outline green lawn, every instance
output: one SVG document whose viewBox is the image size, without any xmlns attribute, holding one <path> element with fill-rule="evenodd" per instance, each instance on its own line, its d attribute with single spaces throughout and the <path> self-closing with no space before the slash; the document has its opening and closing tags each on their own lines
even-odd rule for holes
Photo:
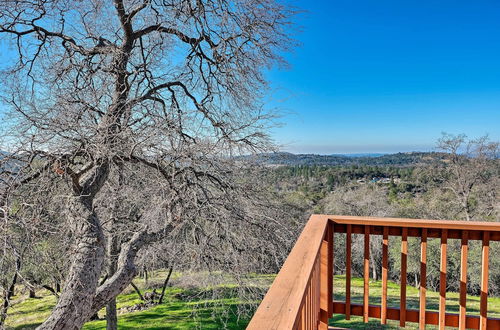
<svg viewBox="0 0 500 330">
<path fill-rule="evenodd" d="M 338 327 L 357 329 L 399 329 L 399 321 L 388 320 L 388 324 L 384 326 L 380 325 L 380 319 L 371 319 L 369 323 L 364 324 L 361 316 L 351 316 L 351 320 L 346 321 L 344 315 L 336 315 L 330 320 L 330 324 Z M 352 278 L 351 285 L 351 299 L 352 303 L 359 304 L 363 303 L 363 278 Z M 400 300 L 400 285 L 389 281 L 388 286 L 388 307 L 392 307 L 399 308 Z M 334 285 L 334 300 L 345 301 L 345 276 L 335 276 Z M 382 282 L 370 280 L 370 296 L 369 303 L 375 305 L 380 305 L 381 289 Z M 418 288 L 407 286 L 407 308 L 419 310 L 419 305 Z M 446 311 L 452 313 L 458 313 L 459 307 L 459 294 L 454 292 L 447 292 Z M 498 318 L 500 318 L 500 298 L 491 296 L 488 300 L 488 316 Z M 479 296 L 467 296 L 467 313 L 471 315 L 479 315 Z M 427 310 L 438 311 L 439 297 L 439 292 L 427 291 Z M 407 322 L 405 328 L 412 329 L 418 329 L 417 323 Z M 437 327 L 428 325 L 426 329 L 437 329 Z"/>
<path fill-rule="evenodd" d="M 171 287 L 167 288 L 166 294 L 163 304 L 144 310 L 127 313 L 120 309 L 132 306 L 142 302 L 130 286 L 123 293 L 117 297 L 118 321 L 118 329 L 219 329 L 223 328 L 232 329 L 244 329 L 249 321 L 249 317 L 243 318 L 238 317 L 237 307 L 249 307 L 249 303 L 230 297 L 235 285 L 229 282 L 214 288 L 190 288 Z M 22 295 L 13 297 L 13 306 L 9 309 L 7 321 L 7 329 L 34 329 L 44 321 L 49 315 L 56 302 L 55 297 L 45 290 L 41 290 L 37 292 L 38 298 L 28 298 Z M 87 330 L 106 329 L 104 308 L 99 314 L 101 320 L 89 322 L 83 327 Z M 272 281 L 275 275 L 259 275 L 254 277 L 253 285 L 267 287 Z M 163 281 L 166 275 L 166 271 L 156 271 L 150 280 L 148 286 L 158 287 Z M 133 282 L 144 292 L 145 284 L 143 278 L 138 278 Z M 218 290 L 224 298 L 211 299 L 211 290 Z M 173 273 L 172 281 L 181 275 Z"/>
<path fill-rule="evenodd" d="M 122 310 L 119 314 L 119 329 L 219 329 L 223 328 L 232 329 L 244 329 L 248 322 L 248 318 L 238 318 L 237 307 L 248 306 L 248 303 L 231 297 L 231 290 L 235 284 L 218 286 L 227 290 L 225 297 L 214 300 L 199 294 L 194 298 L 185 298 L 193 294 L 193 288 L 169 287 L 164 303 L 145 310 L 127 313 Z M 49 314 L 55 303 L 55 298 L 46 291 L 38 291 L 39 298 L 14 297 L 14 304 L 9 311 L 9 315 L 7 325 L 9 329 L 33 329 L 41 323 Z M 364 324 L 361 317 L 352 316 L 350 321 L 344 320 L 344 315 L 335 315 L 331 320 L 330 324 L 339 327 L 358 329 L 398 329 L 399 322 L 390 320 L 387 326 L 381 326 L 379 320 L 373 319 L 368 324 Z M 119 310 L 125 307 L 133 306 L 141 302 L 135 292 L 130 288 L 117 297 L 117 306 Z M 363 280 L 359 278 L 352 278 L 352 303 L 362 303 Z M 390 282 L 388 286 L 389 307 L 399 307 L 399 285 Z M 370 304 L 380 304 L 381 288 L 381 281 L 370 281 Z M 343 300 L 345 285 L 345 276 L 335 276 L 334 289 L 335 300 Z M 418 309 L 418 288 L 407 286 L 407 300 L 409 309 Z M 447 293 L 447 312 L 458 312 L 458 293 Z M 500 298 L 490 298 L 488 306 L 489 316 L 500 317 Z M 428 292 L 428 309 L 437 311 L 439 295 L 437 292 Z M 479 298 L 470 296 L 468 300 L 468 311 L 472 314 L 478 314 L 479 308 Z M 105 320 L 88 322 L 83 329 L 91 330 L 105 329 Z M 165 276 L 165 272 L 156 272 L 154 278 L 148 282 L 150 286 L 160 283 Z M 272 280 L 273 276 L 255 276 L 259 285 L 268 285 Z M 133 281 L 144 290 L 145 285 L 143 279 L 137 279 Z M 408 329 L 417 329 L 416 323 L 407 323 Z M 195 289 L 196 292 L 201 292 L 207 289 Z M 104 312 L 101 311 L 99 317 L 104 318 Z M 174 279 L 181 275 L 176 273 Z"/>
<path fill-rule="evenodd" d="M 353 278 L 351 284 L 351 297 L 352 303 L 362 304 L 363 300 L 363 278 Z M 399 308 L 400 300 L 400 288 L 398 284 L 389 281 L 388 286 L 388 307 L 392 307 Z M 380 305 L 381 289 L 382 282 L 370 280 L 370 296 L 369 303 L 375 305 Z M 407 309 L 419 309 L 419 303 L 418 288 L 411 286 L 407 286 Z M 452 313 L 458 313 L 459 309 L 459 293 L 455 292 L 448 292 L 446 296 L 446 311 Z M 334 287 L 334 300 L 344 300 L 345 288 L 345 276 L 335 276 Z M 467 313 L 471 315 L 479 315 L 479 308 L 480 298 L 476 296 L 467 295 Z M 500 318 L 500 298 L 489 297 L 488 302 L 488 309 L 490 317 Z M 439 297 L 439 292 L 427 291 L 427 310 L 438 311 Z"/>
</svg>

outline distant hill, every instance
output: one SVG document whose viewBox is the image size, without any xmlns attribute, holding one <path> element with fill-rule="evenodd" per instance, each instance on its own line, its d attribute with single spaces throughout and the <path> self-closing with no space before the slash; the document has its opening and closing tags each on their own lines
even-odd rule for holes
<svg viewBox="0 0 500 330">
<path fill-rule="evenodd" d="M 348 154 L 332 154 L 332 156 L 351 157 L 377 157 L 389 154 L 387 153 L 352 153 Z"/>
<path fill-rule="evenodd" d="M 303 166 L 309 166 L 313 165 L 320 166 L 342 166 L 357 165 L 380 166 L 410 166 L 423 163 L 430 163 L 442 160 L 446 158 L 446 154 L 434 152 L 412 152 L 389 154 L 337 155 L 298 154 L 294 154 L 285 152 L 280 152 L 276 153 L 269 153 L 246 157 L 259 163 L 270 165 Z"/>
</svg>

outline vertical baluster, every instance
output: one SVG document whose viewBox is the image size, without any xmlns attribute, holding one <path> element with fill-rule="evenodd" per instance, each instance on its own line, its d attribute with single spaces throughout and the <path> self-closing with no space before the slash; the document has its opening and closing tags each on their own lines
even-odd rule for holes
<svg viewBox="0 0 500 330">
<path fill-rule="evenodd" d="M 490 233 L 487 231 L 483 232 L 482 249 L 481 272 L 481 285 L 480 308 L 480 330 L 487 330 L 487 308 L 488 286 L 489 264 L 489 247 Z"/>
<path fill-rule="evenodd" d="M 329 268 L 328 272 L 330 277 L 328 283 L 328 299 L 329 303 L 328 308 L 328 317 L 331 317 L 333 313 L 333 292 L 334 270 L 334 257 L 335 259 L 334 252 L 334 241 L 335 225 L 333 221 L 329 227 L 329 239 L 328 246 Z"/>
<path fill-rule="evenodd" d="M 307 301 L 308 311 L 308 329 L 312 329 L 312 319 L 311 300 L 312 296 L 311 292 L 312 290 L 312 286 L 310 282 L 308 288 L 308 293 L 307 297 L 308 297 Z"/>
<path fill-rule="evenodd" d="M 306 290 L 306 295 L 304 296 L 304 300 L 302 308 L 303 310 L 303 324 L 302 329 L 307 329 L 307 296 L 307 292 Z"/>
<path fill-rule="evenodd" d="M 320 259 L 318 259 L 318 264 L 316 276 L 316 284 L 317 282 L 316 289 L 316 313 L 318 321 L 319 321 L 319 313 L 320 307 L 319 309 L 320 297 L 320 289 L 319 291 L 320 285 Z"/>
<path fill-rule="evenodd" d="M 466 330 L 466 306 L 467 284 L 467 269 L 468 247 L 468 231 L 463 230 L 461 240 L 461 259 L 460 282 L 460 297 L 459 326 L 459 330 Z"/>
<path fill-rule="evenodd" d="M 314 266 L 313 268 L 314 270 L 312 278 L 311 295 L 311 312 L 312 316 L 311 318 L 312 322 L 311 322 L 314 329 L 316 329 L 316 321 L 318 320 L 318 316 L 316 314 L 316 267 Z"/>
<path fill-rule="evenodd" d="M 320 312 L 320 300 L 321 274 L 320 258 L 318 258 L 317 263 L 317 271 L 316 275 L 317 279 L 316 278 L 317 283 L 316 290 L 316 313 L 318 322 L 317 323 L 319 328 Z"/>
<path fill-rule="evenodd" d="M 308 329 L 311 329 L 312 327 L 312 320 L 311 303 L 311 287 L 312 289 L 311 283 L 309 283 L 308 290 L 307 298 L 308 316 Z"/>
<path fill-rule="evenodd" d="M 317 324 L 316 304 L 316 286 L 317 284 L 316 279 L 317 281 L 316 274 L 316 261 L 315 263 L 313 276 L 312 295 L 311 293 L 312 299 L 312 315 L 313 315 L 312 319 L 313 327 L 316 328 Z"/>
<path fill-rule="evenodd" d="M 333 224 L 329 222 L 327 229 L 321 248 L 320 265 L 320 291 L 319 295 L 320 305 L 319 304 L 320 312 L 319 310 L 320 316 L 319 329 L 324 330 L 328 329 L 328 319 L 331 317 L 333 304 L 332 299 L 333 263 Z"/>
<path fill-rule="evenodd" d="M 382 258 L 382 286 L 381 309 L 381 324 L 386 324 L 387 320 L 387 292 L 388 270 L 388 235 L 389 227 L 383 227 L 383 235 Z"/>
<path fill-rule="evenodd" d="M 312 282 L 310 286 L 309 284 L 309 312 L 311 315 L 309 318 L 309 326 L 313 329 L 314 324 L 314 320 L 313 301 L 313 284 Z M 311 280 L 313 279 L 311 275 Z"/>
<path fill-rule="evenodd" d="M 313 267 L 312 286 L 312 292 L 311 296 L 312 300 L 312 320 L 315 327 L 316 325 L 317 318 L 316 309 L 316 261 Z"/>
<path fill-rule="evenodd" d="M 363 311 L 363 320 L 366 324 L 368 322 L 369 312 L 369 255 L 370 233 L 370 226 L 365 224 L 364 233 L 364 288 Z"/>
<path fill-rule="evenodd" d="M 305 313 L 305 329 L 308 330 L 309 328 L 309 317 L 310 317 L 309 313 L 309 309 L 308 298 L 309 298 L 308 293 L 308 287 L 306 290 L 305 303 L 304 302 Z"/>
<path fill-rule="evenodd" d="M 346 283 L 345 302 L 346 300 L 345 307 L 345 316 L 346 320 L 350 320 L 350 315 L 351 293 L 351 267 L 352 269 L 351 260 L 352 237 L 352 225 L 348 223 L 346 233 Z"/>
<path fill-rule="evenodd" d="M 401 269 L 400 292 L 400 326 L 404 328 L 406 321 L 406 294 L 407 272 L 407 264 L 408 242 L 407 238 L 408 234 L 408 228 L 404 227 L 402 229 L 401 256 Z"/>
<path fill-rule="evenodd" d="M 318 295 L 319 278 L 318 277 L 319 265 L 318 260 L 319 262 L 319 255 L 316 259 L 314 270 L 314 284 L 313 303 L 314 323 L 315 328 L 317 328 L 319 318 L 317 301 Z"/>
<path fill-rule="evenodd" d="M 312 330 L 315 320 L 316 320 L 314 312 L 314 294 L 315 286 L 314 279 L 315 281 L 314 270 L 314 265 L 313 267 L 313 272 L 311 277 L 310 294 L 310 305 L 311 319 L 310 317 L 311 328 Z"/>
<path fill-rule="evenodd" d="M 318 283 L 317 290 L 317 305 L 318 321 L 318 323 L 320 319 L 321 303 L 320 298 L 321 300 L 321 259 L 322 258 L 318 259 L 318 270 L 317 279 Z"/>
<path fill-rule="evenodd" d="M 446 279 L 447 269 L 446 271 L 447 265 L 447 239 L 448 233 L 447 229 L 443 229 L 441 233 L 441 239 L 440 262 L 440 289 L 439 312 L 439 328 L 444 330 L 445 326 L 446 312 Z"/>
<path fill-rule="evenodd" d="M 314 282 L 312 282 L 310 288 L 310 314 L 311 312 L 310 323 L 311 329 L 313 329 L 315 324 L 316 323 L 314 323 L 316 319 L 314 313 Z M 313 276 L 310 280 L 314 280 Z"/>
<path fill-rule="evenodd" d="M 305 330 L 306 328 L 306 321 L 305 304 L 305 298 L 304 300 L 304 304 L 302 304 L 301 311 L 301 317 L 300 328 L 301 330 Z"/>
<path fill-rule="evenodd" d="M 317 274 L 318 279 L 317 296 L 317 306 L 318 318 L 318 322 L 322 321 L 321 320 L 321 288 L 322 282 L 321 284 L 322 279 L 321 268 L 321 259 L 319 259 L 318 262 L 318 276 Z"/>
<path fill-rule="evenodd" d="M 426 309 L 426 291 L 427 287 L 426 274 L 427 245 L 427 236 L 428 232 L 426 228 L 423 227 L 421 237 L 421 247 L 420 270 L 420 288 L 419 292 L 420 296 L 419 315 L 419 325 L 420 329 L 425 329 L 426 319 L 425 315 Z"/>
</svg>

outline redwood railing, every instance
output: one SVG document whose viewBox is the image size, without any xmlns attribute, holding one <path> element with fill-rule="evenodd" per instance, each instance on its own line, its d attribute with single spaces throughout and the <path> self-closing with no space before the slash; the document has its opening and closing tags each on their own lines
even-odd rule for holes
<svg viewBox="0 0 500 330">
<path fill-rule="evenodd" d="M 447 326 L 476 329 L 500 329 L 500 319 L 487 317 L 488 278 L 490 241 L 500 241 L 500 223 L 490 222 L 448 221 L 320 215 L 312 215 L 272 285 L 258 308 L 247 329 L 328 329 L 328 318 L 335 314 L 344 314 L 347 320 L 353 315 L 363 316 L 364 323 L 368 322 L 369 317 L 378 318 L 383 325 L 389 320 L 398 320 L 403 328 L 407 322 L 417 322 L 422 329 L 427 324 L 439 325 L 440 330 Z M 468 244 L 470 240 L 482 240 L 480 316 L 467 315 L 466 308 L 467 270 Z M 459 314 L 446 313 L 446 286 L 447 248 L 449 239 L 461 239 L 461 252 Z M 426 307 L 427 238 L 440 238 L 440 287 L 439 312 L 429 311 Z M 420 271 L 419 310 L 407 309 L 406 296 L 408 237 L 420 237 Z M 388 258 L 389 236 L 401 236 L 401 265 L 400 308 L 389 308 L 387 304 Z M 352 234 L 364 234 L 364 273 L 363 304 L 351 304 L 351 262 Z M 370 239 L 371 235 L 382 235 L 382 292 L 380 305 L 374 306 L 369 304 L 369 279 Z M 345 301 L 333 301 L 333 256 L 334 233 L 346 233 L 346 284 Z"/>
</svg>

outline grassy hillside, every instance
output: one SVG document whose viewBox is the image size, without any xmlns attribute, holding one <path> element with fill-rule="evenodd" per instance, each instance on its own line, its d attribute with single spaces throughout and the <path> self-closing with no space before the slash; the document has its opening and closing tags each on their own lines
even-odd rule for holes
<svg viewBox="0 0 500 330">
<path fill-rule="evenodd" d="M 133 312 L 128 312 L 124 309 L 142 302 L 130 288 L 117 298 L 117 307 L 119 311 L 119 329 L 219 329 L 223 328 L 232 329 L 245 329 L 250 317 L 238 317 L 237 307 L 248 307 L 250 303 L 229 297 L 216 299 L 204 298 L 199 288 L 177 286 L 174 278 L 174 287 L 169 287 L 164 303 L 145 310 Z M 9 310 L 8 329 L 33 329 L 47 317 L 55 303 L 55 298 L 46 291 L 38 291 L 39 298 L 28 298 L 21 296 L 15 297 L 14 306 Z M 331 321 L 331 325 L 347 328 L 358 329 L 398 329 L 399 322 L 390 320 L 388 325 L 381 326 L 379 320 L 374 319 L 368 324 L 364 324 L 361 317 L 354 317 L 349 321 L 345 321 L 343 315 L 335 315 Z M 352 298 L 354 303 L 362 303 L 363 280 L 355 277 L 352 281 Z M 393 282 L 388 284 L 389 307 L 399 307 L 399 286 Z M 381 281 L 370 281 L 371 304 L 380 304 L 381 286 Z M 343 295 L 345 288 L 345 276 L 336 276 L 334 286 L 335 300 L 343 300 Z M 408 286 L 407 291 L 408 309 L 418 309 L 418 289 Z M 458 293 L 447 293 L 447 312 L 458 312 Z M 500 298 L 490 298 L 488 307 L 490 316 L 500 317 Z M 479 297 L 469 296 L 468 301 L 468 311 L 472 314 L 479 314 Z M 438 292 L 428 292 L 428 309 L 437 311 L 439 296 Z M 91 330 L 105 329 L 105 320 L 88 322 L 83 329 Z M 156 272 L 154 277 L 148 285 L 153 287 L 164 279 L 164 272 Z M 259 276 L 259 284 L 269 285 L 274 276 Z M 136 279 L 135 283 L 144 290 L 145 284 L 142 279 Z M 419 328 L 413 323 L 408 323 L 409 330 Z M 100 317 L 104 318 L 104 311 L 100 311 Z M 231 288 L 232 284 L 228 284 L 225 288 Z M 181 274 L 176 274 L 178 279 Z"/>
</svg>

